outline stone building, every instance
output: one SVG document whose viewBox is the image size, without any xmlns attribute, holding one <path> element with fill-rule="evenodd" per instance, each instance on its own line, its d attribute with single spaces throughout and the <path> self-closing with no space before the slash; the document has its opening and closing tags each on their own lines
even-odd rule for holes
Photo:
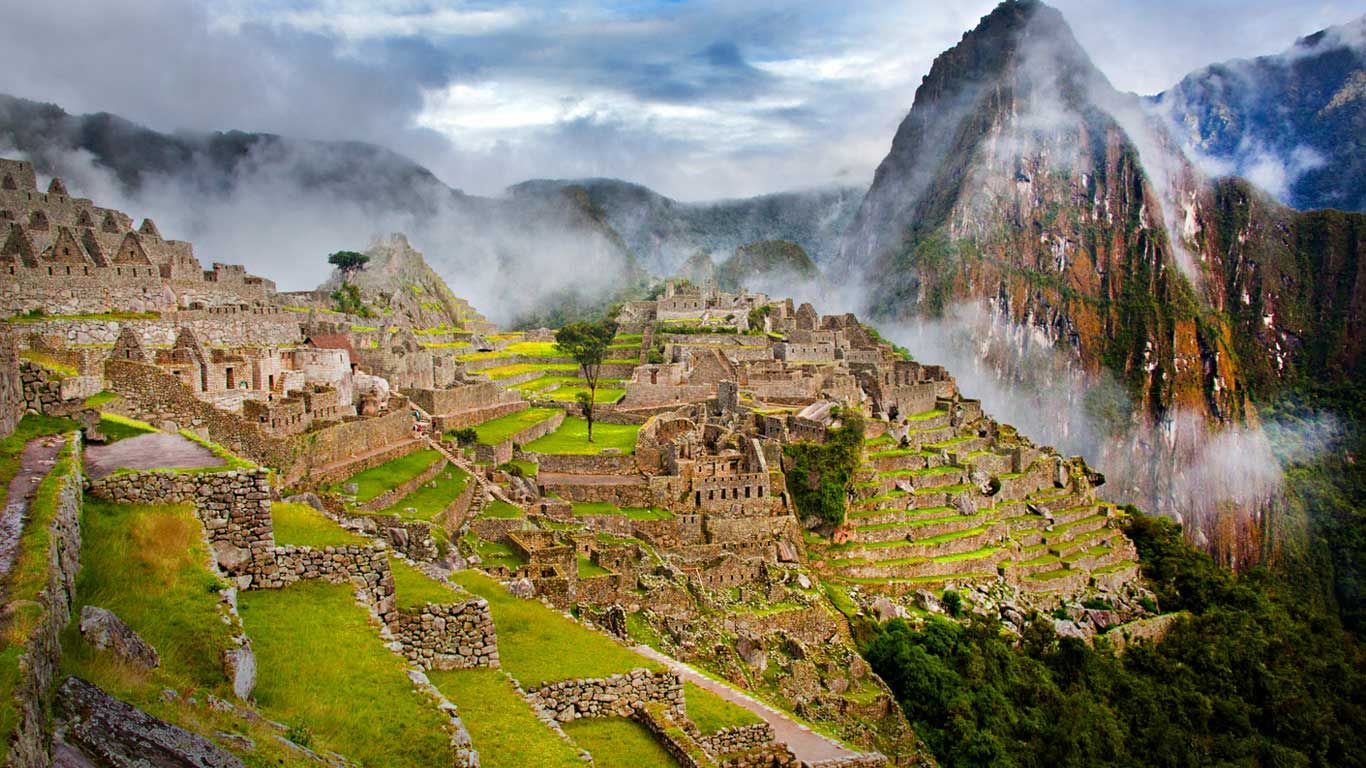
<svg viewBox="0 0 1366 768">
<path fill-rule="evenodd" d="M 188 242 L 164 239 L 154 221 L 145 218 L 135 229 L 132 218 L 123 212 L 97 206 L 90 199 L 72 197 L 61 180 L 54 177 L 45 193 L 39 190 L 33 166 L 25 161 L 0 159 L 0 273 L 9 279 L 0 280 L 0 310 L 9 315 L 38 310 L 54 315 L 124 311 L 168 311 L 183 308 L 263 303 L 275 290 L 271 281 L 248 274 L 242 266 L 215 263 L 205 271 Z"/>
</svg>

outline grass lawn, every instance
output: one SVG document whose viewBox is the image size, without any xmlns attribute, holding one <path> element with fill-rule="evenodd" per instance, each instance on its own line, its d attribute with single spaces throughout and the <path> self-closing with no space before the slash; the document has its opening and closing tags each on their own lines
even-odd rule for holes
<svg viewBox="0 0 1366 768">
<path fill-rule="evenodd" d="M 108 390 L 103 390 L 85 399 L 84 406 L 91 408 L 98 408 L 118 398 L 117 394 Z"/>
<path fill-rule="evenodd" d="M 471 533 L 462 539 L 468 548 L 479 556 L 483 567 L 504 566 L 510 569 L 514 570 L 525 562 L 520 555 L 507 544 L 485 540 Z"/>
<path fill-rule="evenodd" d="M 434 766 L 452 762 L 447 724 L 431 700 L 414 690 L 406 675 L 404 661 L 385 647 L 364 608 L 355 603 L 352 586 L 308 580 L 281 590 L 250 591 L 239 596 L 241 617 L 253 641 L 258 667 L 258 680 L 254 695 L 264 715 L 310 734 L 311 749 L 336 751 L 365 766 Z"/>
<path fill-rule="evenodd" d="M 651 508 L 622 508 L 607 502 L 572 502 L 573 513 L 578 516 L 607 515 L 624 515 L 631 519 L 644 520 L 658 520 L 673 519 L 674 515 L 666 510 Z"/>
<path fill-rule="evenodd" d="M 592 754 L 596 768 L 675 768 L 677 763 L 641 724 L 626 718 L 603 718 L 581 719 L 564 725 L 564 730 L 581 746 Z"/>
<path fill-rule="evenodd" d="M 693 720 L 703 734 L 710 734 L 729 727 L 756 724 L 762 721 L 758 716 L 746 709 L 730 702 L 694 683 L 685 681 L 685 708 L 689 718 Z"/>
<path fill-rule="evenodd" d="M 76 368 L 62 361 L 55 356 L 40 352 L 28 350 L 20 350 L 19 355 L 22 360 L 30 362 L 57 374 L 63 377 L 74 377 L 80 374 Z"/>
<path fill-rule="evenodd" d="M 528 408 L 528 409 L 503 416 L 483 423 L 475 427 L 479 442 L 486 445 L 496 445 L 525 429 L 548 419 L 561 412 L 554 408 Z"/>
<path fill-rule="evenodd" d="M 527 703 L 517 694 L 511 683 L 500 671 L 491 669 L 428 671 L 429 678 L 446 697 L 456 704 L 460 715 L 470 733 L 473 747 L 478 750 L 483 768 L 520 768 L 524 766 L 535 766 L 539 768 L 582 768 L 583 764 L 578 755 L 578 751 L 538 720 Z"/>
<path fill-rule="evenodd" d="M 538 477 L 539 467 L 537 463 L 533 461 L 527 460 L 514 459 L 511 463 L 521 468 L 524 476 L 532 478 Z"/>
<path fill-rule="evenodd" d="M 597 576 L 610 575 L 612 572 L 592 562 L 590 558 L 581 555 L 577 557 L 577 567 L 579 578 L 589 578 Z"/>
<path fill-rule="evenodd" d="M 541 393 L 539 397 L 560 402 L 575 402 L 579 392 L 588 393 L 588 386 L 562 386 L 548 392 Z M 625 394 L 625 389 L 618 387 L 607 387 L 599 386 L 594 395 L 594 403 L 599 404 L 614 404 L 623 398 Z"/>
<path fill-rule="evenodd" d="M 406 520 L 430 521 L 443 511 L 463 492 L 470 478 L 467 472 L 456 466 L 449 464 L 433 479 L 379 512 L 379 514 L 395 515 Z M 407 512 L 411 506 L 416 512 Z"/>
<path fill-rule="evenodd" d="M 546 683 L 580 677 L 595 678 L 628 671 L 635 668 L 661 669 L 660 665 L 637 654 L 604 635 L 589 629 L 538 602 L 514 597 L 500 584 L 481 573 L 467 570 L 455 573 L 451 578 L 466 590 L 488 599 L 498 634 L 499 653 L 504 668 L 529 691 Z"/>
<path fill-rule="evenodd" d="M 488 503 L 482 511 L 482 516 L 496 518 L 501 518 L 510 519 L 523 517 L 525 513 L 523 509 L 507 502 L 495 498 Z"/>
<path fill-rule="evenodd" d="M 234 714 L 217 712 L 206 705 L 205 693 L 232 698 L 220 662 L 222 652 L 231 646 L 228 627 L 220 618 L 216 588 L 221 586 L 205 564 L 208 558 L 198 520 L 188 506 L 120 506 L 87 497 L 83 519 L 82 570 L 78 578 L 72 616 L 78 616 L 82 605 L 93 604 L 112 610 L 158 650 L 162 666 L 147 672 L 122 663 L 112 654 L 99 652 L 81 638 L 76 618 L 64 629 L 61 675 L 74 674 L 94 683 L 114 696 L 184 728 L 211 737 L 220 732 L 240 732 L 252 740 L 256 747 L 246 753 L 232 747 L 249 766 L 298 765 L 298 755 L 274 740 L 274 732 L 267 724 L 250 722 Z M 169 701 L 161 695 L 167 689 L 177 690 L 182 697 Z"/>
<path fill-rule="evenodd" d="M 522 363 L 495 367 L 482 370 L 477 372 L 493 380 L 503 379 L 533 372 L 574 372 L 578 370 L 577 364 L 571 363 Z"/>
<path fill-rule="evenodd" d="M 364 503 L 419 475 L 430 467 L 434 462 L 445 459 L 438 451 L 428 448 L 407 455 L 355 474 L 338 485 L 337 489 L 349 483 L 357 484 L 356 501 Z"/>
<path fill-rule="evenodd" d="M 403 608 L 419 608 L 426 604 L 449 604 L 462 601 L 465 597 L 450 587 L 427 576 L 409 563 L 395 557 L 390 557 L 390 564 L 395 583 L 395 601 L 397 606 Z"/>
<path fill-rule="evenodd" d="M 152 425 L 142 421 L 111 413 L 101 413 L 99 431 L 107 437 L 110 444 L 128 438 L 160 431 Z"/>
<path fill-rule="evenodd" d="M 472 361 L 509 358 L 516 356 L 535 358 L 546 358 L 569 357 L 558 348 L 555 342 L 545 342 L 517 341 L 499 350 L 484 352 L 476 352 L 458 356 L 459 361 Z"/>
<path fill-rule="evenodd" d="M 202 537 L 202 528 L 190 505 L 164 506 L 120 505 L 87 496 L 82 521 L 82 568 L 78 576 L 73 618 L 83 605 L 95 605 L 111 610 L 155 648 L 162 659 L 157 677 L 180 689 L 201 689 L 226 695 L 228 683 L 221 666 L 222 651 L 231 646 L 229 628 L 219 619 L 217 590 L 225 586 L 207 567 L 209 556 Z M 67 630 L 65 663 L 78 667 L 108 662 L 96 649 L 81 640 L 75 619 Z M 128 668 L 121 671 L 129 682 L 148 674 Z"/>
<path fill-rule="evenodd" d="M 279 502 L 272 504 L 272 516 L 277 546 L 287 545 L 306 546 L 318 548 L 369 543 L 365 537 L 347 530 L 306 504 Z"/>
<path fill-rule="evenodd" d="M 567 417 L 559 429 L 524 446 L 527 451 L 548 454 L 573 455 L 587 455 L 600 453 L 607 448 L 617 448 L 624 454 L 634 453 L 636 437 L 641 425 L 626 425 L 595 423 L 592 443 L 587 442 L 587 422 L 580 417 Z"/>
</svg>

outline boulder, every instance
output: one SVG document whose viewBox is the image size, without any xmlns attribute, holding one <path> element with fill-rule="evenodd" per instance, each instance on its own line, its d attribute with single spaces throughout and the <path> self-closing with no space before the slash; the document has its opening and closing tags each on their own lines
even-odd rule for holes
<svg viewBox="0 0 1366 768">
<path fill-rule="evenodd" d="M 75 677 L 67 677 L 56 694 L 56 706 L 63 723 L 62 733 L 64 744 L 77 749 L 94 764 L 116 768 L 139 768 L 146 766 L 165 768 L 245 768 L 240 760 L 202 736 L 191 733 L 110 696 L 94 685 Z"/>
<path fill-rule="evenodd" d="M 895 618 L 903 618 L 907 615 L 904 609 L 885 596 L 879 596 L 872 605 L 872 609 L 878 617 L 880 622 L 885 622 Z"/>
<path fill-rule="evenodd" d="M 234 694 L 239 699 L 245 701 L 249 700 L 256 681 L 257 669 L 254 653 L 249 643 L 240 647 L 224 651 L 224 671 L 231 683 Z"/>
<path fill-rule="evenodd" d="M 236 546 L 224 540 L 219 540 L 212 543 L 212 548 L 216 561 L 221 568 L 228 573 L 236 573 L 245 569 L 250 563 L 252 559 L 251 551 L 246 548 Z"/>
<path fill-rule="evenodd" d="M 80 615 L 79 628 L 81 635 L 96 648 L 103 651 L 110 651 L 124 661 L 144 669 L 152 669 L 158 667 L 160 663 L 159 656 L 154 648 L 143 640 L 135 631 L 109 610 L 88 605 L 83 607 Z"/>
<path fill-rule="evenodd" d="M 283 500 L 287 503 L 300 504 L 307 505 L 320 512 L 325 511 L 322 501 L 315 493 L 309 492 L 305 492 L 299 494 L 293 495 Z"/>
</svg>

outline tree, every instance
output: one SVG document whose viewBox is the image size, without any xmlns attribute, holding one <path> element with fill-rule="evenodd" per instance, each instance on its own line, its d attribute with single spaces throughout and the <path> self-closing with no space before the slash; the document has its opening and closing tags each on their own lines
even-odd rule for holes
<svg viewBox="0 0 1366 768">
<path fill-rule="evenodd" d="M 601 366 L 617 330 L 617 322 L 610 320 L 603 320 L 598 322 L 579 322 L 566 325 L 556 332 L 556 343 L 561 351 L 569 354 L 579 366 L 582 377 L 588 385 L 588 392 L 578 398 L 587 422 L 588 441 L 592 443 L 592 433 L 595 399 Z"/>
<path fill-rule="evenodd" d="M 343 283 L 349 282 L 354 273 L 364 268 L 370 259 L 368 255 L 353 251 L 343 250 L 331 254 L 328 259 L 328 263 L 336 267 L 341 272 Z"/>
</svg>

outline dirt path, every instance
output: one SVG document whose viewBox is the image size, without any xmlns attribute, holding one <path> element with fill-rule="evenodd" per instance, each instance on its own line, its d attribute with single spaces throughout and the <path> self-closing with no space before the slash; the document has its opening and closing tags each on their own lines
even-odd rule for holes
<svg viewBox="0 0 1366 768">
<path fill-rule="evenodd" d="M 64 438 L 61 434 L 33 439 L 27 443 L 21 456 L 20 469 L 9 484 L 4 508 L 0 515 L 0 593 L 17 556 L 25 519 L 36 488 L 52 468 L 55 458 L 63 446 Z"/>
<path fill-rule="evenodd" d="M 684 679 L 710 691 L 758 716 L 772 727 L 776 741 L 785 744 L 799 760 L 806 764 L 853 757 L 859 754 L 793 720 L 783 713 L 728 685 L 720 683 L 698 672 L 688 665 L 642 644 L 634 649 L 642 655 L 664 664 L 682 675 Z"/>
<path fill-rule="evenodd" d="M 85 449 L 85 463 L 87 474 L 96 479 L 106 476 L 119 469 L 143 470 L 148 469 L 193 468 L 220 466 L 226 462 L 205 447 L 178 434 L 155 432 L 136 436 L 106 445 L 90 444 Z"/>
</svg>

